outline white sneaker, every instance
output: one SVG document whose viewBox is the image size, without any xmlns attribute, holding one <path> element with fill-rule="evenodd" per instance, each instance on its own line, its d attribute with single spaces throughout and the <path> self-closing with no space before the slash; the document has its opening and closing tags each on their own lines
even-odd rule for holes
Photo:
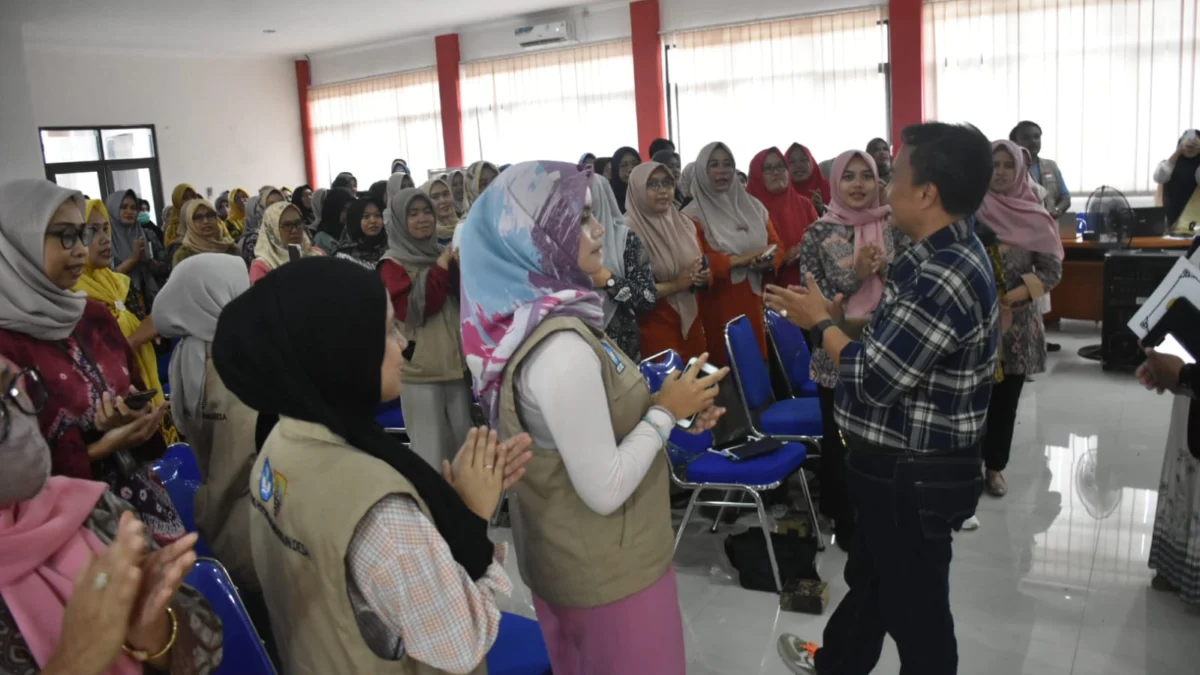
<svg viewBox="0 0 1200 675">
<path fill-rule="evenodd" d="M 961 531 L 974 531 L 980 528 L 981 524 L 977 516 L 973 515 L 966 520 L 965 520 L 961 527 Z"/>
<path fill-rule="evenodd" d="M 814 643 L 806 642 L 794 635 L 785 633 L 780 636 L 777 644 L 778 652 L 785 665 L 794 673 L 798 675 L 817 675 L 814 659 L 818 646 Z"/>
</svg>

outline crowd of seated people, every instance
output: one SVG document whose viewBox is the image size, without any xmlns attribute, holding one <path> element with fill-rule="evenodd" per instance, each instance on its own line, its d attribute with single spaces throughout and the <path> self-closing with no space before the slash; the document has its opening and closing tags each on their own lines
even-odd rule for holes
<svg viewBox="0 0 1200 675">
<path fill-rule="evenodd" d="M 498 636 L 497 597 L 513 590 L 502 566 L 510 551 L 488 539 L 488 520 L 510 487 L 516 554 L 557 673 L 684 673 L 683 634 L 671 554 L 671 524 L 664 445 L 677 420 L 697 416 L 692 432 L 710 430 L 723 415 L 714 386 L 729 372 L 688 370 L 652 397 L 639 376 L 638 360 L 665 350 L 725 366 L 724 325 L 745 314 L 765 360 L 764 288 L 810 286 L 843 304 L 847 317 L 868 317 L 884 300 L 891 262 L 915 244 L 893 224 L 888 198 L 893 148 L 882 138 L 839 154 L 825 170 L 801 142 L 762 149 L 744 168 L 727 143 L 709 142 L 685 165 L 670 140 L 658 139 L 643 156 L 632 146 L 573 162 L 476 163 L 417 182 L 404 159 L 363 193 L 355 175 L 340 173 L 328 188 L 231 188 L 212 203 L 181 183 L 155 226 L 147 202 L 131 190 L 92 200 L 42 179 L 0 185 L 0 441 L 5 469 L 0 478 L 0 674 L 27 672 L 12 654 L 28 654 L 33 669 L 48 673 L 132 672 L 140 659 L 171 673 L 203 672 L 221 660 L 220 624 L 202 598 L 182 584 L 195 542 L 151 465 L 176 440 L 188 443 L 204 479 L 194 503 L 196 528 L 239 587 L 246 609 L 282 672 L 404 672 L 475 672 Z M 1061 278 L 1063 250 L 1054 219 L 1069 196 L 1057 166 L 1039 155 L 1041 128 L 1023 121 L 1008 139 L 994 141 L 991 188 L 971 220 L 994 259 L 1001 329 L 981 465 L 989 493 L 1000 498 L 1023 381 L 1047 368 L 1045 333 L 1039 302 Z M 820 509 L 844 547 L 856 536 L 835 402 L 839 368 L 819 343 L 810 362 L 823 421 Z M 1177 218 L 1197 208 L 1200 142 L 1191 131 L 1155 173 Z M 398 398 L 407 424 L 406 443 L 374 423 L 375 408 Z M 160 372 L 156 351 L 170 353 L 169 372 Z"/>
</svg>

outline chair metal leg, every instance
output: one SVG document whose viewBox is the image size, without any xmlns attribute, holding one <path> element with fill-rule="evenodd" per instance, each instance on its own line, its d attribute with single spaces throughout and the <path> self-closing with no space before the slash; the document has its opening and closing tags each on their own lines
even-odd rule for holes
<svg viewBox="0 0 1200 675">
<path fill-rule="evenodd" d="M 779 569 L 777 563 L 771 535 L 771 528 L 769 528 L 766 512 L 761 498 L 757 491 L 750 489 L 745 490 L 751 495 L 757 508 L 761 528 L 765 537 L 767 550 L 774 577 L 777 593 L 782 593 L 782 586 Z"/>
<path fill-rule="evenodd" d="M 687 525 L 694 510 L 697 501 L 704 488 L 696 488 L 693 492 L 686 508 L 675 539 L 673 550 L 673 555 L 677 549 Z"/>
<path fill-rule="evenodd" d="M 823 552 L 825 549 L 824 541 L 819 526 L 819 521 L 817 513 L 812 500 L 806 477 L 801 468 L 801 478 L 800 482 L 807 506 L 810 519 L 816 539 L 818 552 Z"/>
<path fill-rule="evenodd" d="M 715 534 L 718 530 L 719 525 L 723 517 L 726 507 L 724 506 L 720 506 L 709 532 Z M 726 490 L 723 497 L 722 501 L 729 502 L 731 499 L 733 494 L 733 490 Z"/>
</svg>

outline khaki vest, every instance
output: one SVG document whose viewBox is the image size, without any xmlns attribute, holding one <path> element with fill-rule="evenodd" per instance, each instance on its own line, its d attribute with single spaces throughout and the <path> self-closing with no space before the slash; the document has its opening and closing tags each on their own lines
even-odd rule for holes
<svg viewBox="0 0 1200 675">
<path fill-rule="evenodd" d="M 582 608 L 602 606 L 628 597 L 659 581 L 672 562 L 674 534 L 670 520 L 668 464 L 660 452 L 638 488 L 620 508 L 606 517 L 595 513 L 582 501 L 571 482 L 559 452 L 535 446 L 524 477 L 514 489 L 513 532 L 522 579 L 538 597 L 553 605 Z M 614 434 L 618 442 L 632 431 L 650 407 L 651 396 L 637 365 L 606 337 L 595 333 L 579 319 L 565 317 L 546 320 L 525 340 L 506 366 L 500 400 L 501 436 L 507 439 L 525 430 L 518 411 L 514 387 L 522 362 L 542 340 L 555 332 L 569 330 L 581 335 L 599 356 Z"/>
<path fill-rule="evenodd" d="M 427 508 L 410 482 L 386 463 L 354 449 L 323 426 L 282 417 L 267 440 L 251 474 L 251 547 L 286 675 L 384 674 L 429 675 L 442 672 L 407 657 L 395 662 L 378 658 L 361 635 L 348 594 L 345 555 L 359 521 L 376 503 L 389 494 L 410 495 L 428 516 Z M 483 663 L 473 673 L 484 675 L 487 667 Z"/>
<path fill-rule="evenodd" d="M 1061 188 L 1058 178 L 1058 168 L 1056 163 L 1052 160 L 1043 158 L 1039 159 L 1041 175 L 1037 175 L 1033 176 L 1036 182 L 1045 188 L 1046 194 L 1043 199 L 1043 204 L 1048 210 L 1053 208 L 1058 202 L 1060 198 Z"/>
<path fill-rule="evenodd" d="M 249 479 L 256 458 L 255 435 L 257 414 L 227 389 L 213 364 L 210 344 L 207 348 L 205 387 L 201 421 L 194 436 L 187 437 L 197 459 L 203 481 L 194 499 L 194 511 L 197 527 L 216 555 L 225 564 L 237 585 L 250 590 L 260 589 L 249 546 L 249 522 L 251 509 Z"/>
<path fill-rule="evenodd" d="M 403 366 L 404 382 L 417 384 L 452 381 L 464 379 L 466 370 L 462 352 L 459 300 L 457 294 L 450 294 L 438 315 L 427 317 L 422 326 L 412 330 L 405 322 L 398 322 L 406 338 L 416 342 L 412 361 L 405 361 Z M 388 259 L 384 264 L 394 264 L 403 268 L 397 261 Z"/>
</svg>

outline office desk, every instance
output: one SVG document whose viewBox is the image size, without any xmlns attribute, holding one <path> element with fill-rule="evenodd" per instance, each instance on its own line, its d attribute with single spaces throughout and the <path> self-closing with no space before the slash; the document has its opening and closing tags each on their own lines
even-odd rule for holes
<svg viewBox="0 0 1200 675">
<path fill-rule="evenodd" d="M 1063 240 L 1065 255 L 1062 281 L 1051 291 L 1051 311 L 1045 317 L 1048 322 L 1062 318 L 1101 322 L 1103 315 L 1103 269 L 1105 253 L 1113 249 L 1113 245 L 1087 241 L 1077 238 Z M 1135 237 L 1130 248 L 1147 250 L 1186 249 L 1191 245 L 1192 238 L 1156 237 Z"/>
</svg>

